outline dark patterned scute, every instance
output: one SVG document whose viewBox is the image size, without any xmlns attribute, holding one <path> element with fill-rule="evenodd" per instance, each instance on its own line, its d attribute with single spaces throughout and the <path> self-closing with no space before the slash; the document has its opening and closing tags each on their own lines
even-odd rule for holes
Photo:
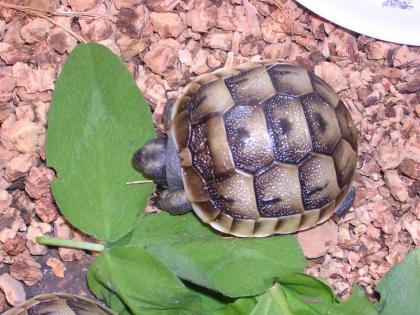
<svg viewBox="0 0 420 315">
<path fill-rule="evenodd" d="M 339 124 L 342 136 L 352 147 L 356 152 L 357 150 L 357 131 L 353 123 L 352 119 L 349 112 L 346 108 L 343 102 L 340 101 L 335 109 L 336 116 Z"/>
<path fill-rule="evenodd" d="M 282 95 L 276 95 L 263 104 L 264 110 L 267 120 L 269 130 L 273 140 L 276 159 L 281 162 L 297 164 L 301 160 L 312 150 L 312 145 L 310 133 L 302 106 L 298 98 L 292 97 L 286 97 Z"/>
<path fill-rule="evenodd" d="M 191 164 L 185 167 L 185 176 L 195 169 L 196 176 L 201 176 L 206 188 L 195 208 L 215 226 L 228 226 L 227 230 L 239 228 L 252 228 L 255 219 L 254 231 L 264 230 L 261 235 L 286 232 L 308 227 L 318 220 L 325 220 L 347 192 L 356 166 L 357 156 L 357 134 L 348 111 L 331 88 L 314 74 L 294 65 L 253 63 L 220 75 L 212 74 L 215 79 L 208 80 L 188 95 L 187 109 L 176 115 L 188 112 L 189 122 L 184 128 L 189 128 L 188 150 L 191 154 Z M 173 132 L 180 140 L 174 139 L 180 151 L 185 149 L 183 133 L 176 130 L 182 126 L 178 124 Z M 211 216 L 206 216 L 204 204 L 211 205 Z M 197 188 L 188 186 L 189 180 L 185 181 L 187 193 Z M 245 236 L 250 232 L 240 232 Z"/>
<path fill-rule="evenodd" d="M 233 217 L 247 219 L 257 219 L 258 215 L 253 184 L 253 176 L 249 174 L 245 174 L 239 171 L 235 171 L 232 175 L 226 178 L 218 179 L 212 182 L 208 183 L 208 187 L 209 193 L 217 208 L 224 210 L 225 213 Z"/>
<path fill-rule="evenodd" d="M 253 173 L 274 160 L 274 154 L 266 124 L 263 109 L 259 106 L 239 106 L 232 107 L 224 116 L 228 142 L 232 152 L 236 167 L 247 172 Z"/>
<path fill-rule="evenodd" d="M 337 183 L 336 172 L 334 166 L 334 162 L 331 156 L 317 154 L 313 154 L 309 159 L 300 165 L 299 170 L 299 177 L 302 189 L 302 199 L 306 210 L 319 208 L 331 201 L 337 196 L 340 190 Z"/>
<path fill-rule="evenodd" d="M 309 127 L 312 141 L 313 149 L 315 152 L 329 155 L 333 154 L 335 148 L 341 137 L 340 130 L 336 116 L 336 115 L 332 107 L 325 101 L 315 94 L 309 94 L 300 98 Z"/>
<path fill-rule="evenodd" d="M 250 70 L 241 72 L 238 74 L 225 79 L 225 83 L 232 96 L 232 97 L 236 105 L 249 105 L 258 104 L 265 99 L 276 94 L 276 91 L 273 85 L 272 80 L 268 72 L 266 71 L 264 65 Z"/>
<path fill-rule="evenodd" d="M 191 135 L 190 148 L 191 152 L 195 152 L 192 156 L 193 164 L 197 169 L 205 180 L 209 180 L 213 178 L 213 167 L 210 152 L 208 146 L 208 142 L 206 136 L 206 130 L 205 125 L 194 125 L 191 130 Z"/>
<path fill-rule="evenodd" d="M 294 165 L 288 164 L 275 163 L 267 170 L 254 178 L 254 183 L 256 191 L 258 209 L 263 217 L 279 217 L 301 213 L 304 209 L 302 204 L 301 191 L 298 173 L 298 167 Z"/>
</svg>

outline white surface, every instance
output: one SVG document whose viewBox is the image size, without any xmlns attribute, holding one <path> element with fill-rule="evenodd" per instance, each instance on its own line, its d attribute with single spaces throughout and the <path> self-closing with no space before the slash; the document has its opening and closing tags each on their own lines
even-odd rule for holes
<svg viewBox="0 0 420 315">
<path fill-rule="evenodd" d="M 349 29 L 358 33 L 364 34 L 378 39 L 403 44 L 420 46 L 420 0 L 318 0 L 296 0 L 301 4 L 322 17 L 339 25 Z"/>
</svg>

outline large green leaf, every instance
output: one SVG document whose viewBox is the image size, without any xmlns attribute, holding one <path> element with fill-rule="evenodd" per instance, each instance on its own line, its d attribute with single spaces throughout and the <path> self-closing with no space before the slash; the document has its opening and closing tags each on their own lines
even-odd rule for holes
<svg viewBox="0 0 420 315">
<path fill-rule="evenodd" d="M 140 220 L 134 231 L 129 245 L 144 248 L 167 265 L 177 276 L 185 280 L 232 297 L 250 296 L 263 293 L 267 288 L 271 287 L 275 279 L 281 279 L 293 273 L 302 272 L 305 266 L 306 262 L 298 243 L 294 236 L 271 237 L 260 239 L 223 238 L 211 230 L 209 226 L 202 224 L 193 213 L 181 216 L 171 216 L 165 213 L 147 215 Z"/>
<path fill-rule="evenodd" d="M 98 297 L 106 299 L 117 310 L 121 310 L 125 304 L 133 314 L 146 314 L 173 315 L 180 314 L 210 314 L 222 305 L 209 298 L 202 299 L 201 295 L 188 288 L 163 264 L 143 249 L 130 247 L 123 248 L 117 247 L 101 253 L 89 270 L 89 285 Z"/>
<path fill-rule="evenodd" d="M 214 314 L 215 315 L 246 315 L 250 314 L 253 308 L 257 305 L 258 301 L 259 301 L 257 297 L 247 297 L 243 298 L 239 298 L 234 302 L 227 305 L 217 310 Z"/>
<path fill-rule="evenodd" d="M 152 189 L 151 185 L 139 187 L 127 186 L 126 182 L 140 177 L 139 173 L 134 170 L 131 164 L 131 159 L 134 151 L 155 135 L 154 131 L 150 111 L 130 74 L 118 58 L 106 47 L 95 44 L 81 44 L 71 52 L 56 83 L 49 118 L 46 149 L 48 166 L 53 167 L 57 173 L 57 177 L 52 184 L 53 193 L 61 211 L 70 222 L 85 233 L 90 234 L 101 240 L 114 241 L 126 234 L 132 229 L 145 204 L 146 199 Z"/>
<path fill-rule="evenodd" d="M 357 286 L 355 286 L 351 297 L 347 300 L 343 302 L 335 297 L 329 285 L 320 279 L 301 273 L 288 276 L 270 288 L 262 295 L 255 297 L 237 299 L 234 303 L 229 304 L 216 311 L 214 315 L 246 315 L 250 314 L 255 315 L 330 315 L 377 315 L 375 308 L 375 304 L 370 303 L 363 291 Z"/>
<path fill-rule="evenodd" d="M 328 310 L 338 302 L 338 301 L 328 284 L 320 279 L 301 273 L 299 274 L 292 275 L 287 278 L 280 281 L 280 283 L 283 289 L 289 305 L 294 314 L 305 315 L 322 314 L 326 314 Z"/>
<path fill-rule="evenodd" d="M 293 313 L 289 305 L 285 294 L 283 288 L 278 284 L 276 284 L 271 288 L 263 296 L 259 297 L 259 301 L 257 305 L 253 309 L 249 315 L 301 315 L 298 313 Z"/>
<path fill-rule="evenodd" d="M 416 315 L 420 314 L 420 249 L 415 249 L 407 255 L 407 256 L 401 263 L 397 264 L 390 269 L 379 283 L 376 289 L 381 294 L 380 302 L 378 306 L 379 313 L 382 315 L 392 315 L 397 314 L 412 315 Z"/>
<path fill-rule="evenodd" d="M 100 282 L 98 280 L 95 276 L 95 270 L 98 270 L 99 267 L 97 266 L 98 260 L 95 260 L 91 265 L 88 272 L 87 277 L 87 282 L 90 289 L 95 296 L 99 299 L 105 301 L 108 307 L 109 307 L 120 315 L 134 315 L 118 296 L 117 294 L 113 292 Z"/>
<path fill-rule="evenodd" d="M 370 302 L 366 296 L 363 290 L 357 285 L 353 286 L 353 291 L 351 297 L 335 306 L 328 311 L 328 315 L 355 315 L 353 314 L 362 315 L 378 315 L 378 312 L 376 310 L 375 304 Z"/>
</svg>

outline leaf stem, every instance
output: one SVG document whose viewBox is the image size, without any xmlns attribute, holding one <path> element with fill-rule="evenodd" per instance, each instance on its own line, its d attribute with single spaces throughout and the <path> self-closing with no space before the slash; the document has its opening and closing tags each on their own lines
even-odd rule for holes
<svg viewBox="0 0 420 315">
<path fill-rule="evenodd" d="M 104 246 L 105 245 L 86 242 L 67 239 L 53 237 L 47 236 L 38 236 L 40 237 L 36 237 L 36 242 L 42 245 L 48 245 L 60 247 L 65 247 L 69 248 L 87 250 L 91 251 L 100 252 L 104 250 Z"/>
<path fill-rule="evenodd" d="M 147 184 L 154 183 L 154 181 L 152 180 L 137 180 L 135 181 L 130 181 L 126 183 L 127 185 L 140 184 Z"/>
</svg>

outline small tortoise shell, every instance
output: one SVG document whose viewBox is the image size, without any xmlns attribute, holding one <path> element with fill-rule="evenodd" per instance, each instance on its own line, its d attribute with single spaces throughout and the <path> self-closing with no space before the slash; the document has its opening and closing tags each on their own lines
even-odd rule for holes
<svg viewBox="0 0 420 315">
<path fill-rule="evenodd" d="M 357 161 L 357 132 L 348 111 L 332 88 L 311 72 L 294 65 L 271 60 L 243 64 L 233 69 L 222 69 L 199 77 L 188 85 L 177 101 L 171 113 L 172 124 L 170 129 L 181 162 L 184 186 L 189 200 L 198 216 L 217 230 L 238 236 L 252 236 L 261 237 L 279 233 L 284 234 L 306 229 L 329 218 L 348 192 Z"/>
<path fill-rule="evenodd" d="M 27 300 L 23 303 L 4 313 L 4 315 L 44 315 L 48 314 L 71 315 L 117 315 L 113 311 L 91 300 L 78 296 L 67 294 L 54 293 L 56 294 L 45 294 L 37 296 Z"/>
</svg>

